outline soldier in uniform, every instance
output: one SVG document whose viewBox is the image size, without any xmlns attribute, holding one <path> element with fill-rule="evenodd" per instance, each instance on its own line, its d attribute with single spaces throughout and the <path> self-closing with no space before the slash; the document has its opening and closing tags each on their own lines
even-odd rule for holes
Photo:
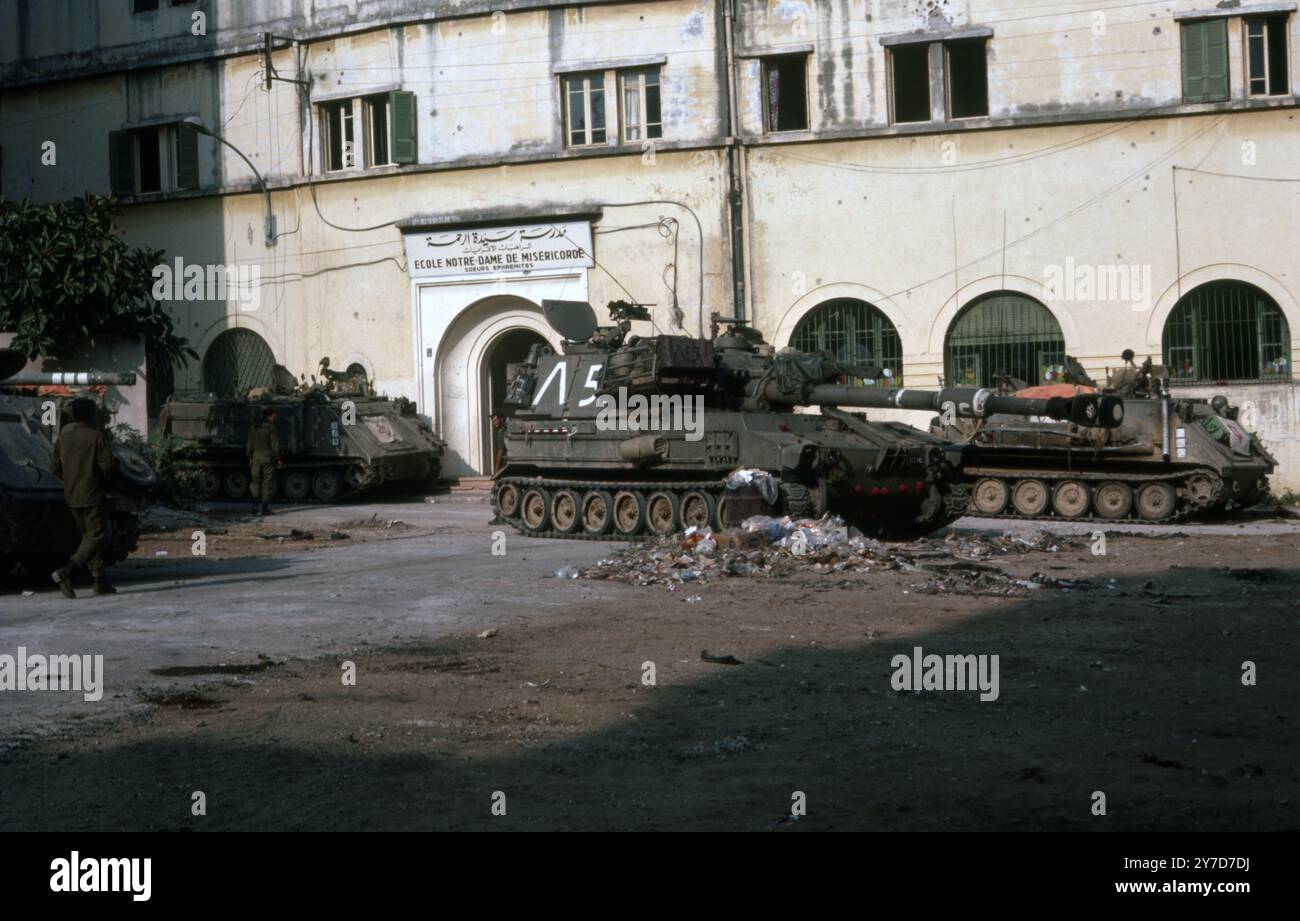
<svg viewBox="0 0 1300 921">
<path fill-rule="evenodd" d="M 250 466 L 252 494 L 255 500 L 260 502 L 258 515 L 271 514 L 269 503 L 274 487 L 274 477 L 276 469 L 281 463 L 279 443 L 275 427 L 276 412 L 268 407 L 263 413 L 263 422 L 249 430 L 246 450 Z"/>
<path fill-rule="evenodd" d="M 117 590 L 106 580 L 104 555 L 107 539 L 105 503 L 108 481 L 117 467 L 106 434 L 96 427 L 97 406 L 92 399 L 78 398 L 71 403 L 73 422 L 59 432 L 52 462 L 52 472 L 63 481 L 65 498 L 82 538 L 78 547 L 68 564 L 53 573 L 52 577 L 67 598 L 76 598 L 71 579 L 78 567 L 92 574 L 95 594 L 111 594 Z"/>
</svg>

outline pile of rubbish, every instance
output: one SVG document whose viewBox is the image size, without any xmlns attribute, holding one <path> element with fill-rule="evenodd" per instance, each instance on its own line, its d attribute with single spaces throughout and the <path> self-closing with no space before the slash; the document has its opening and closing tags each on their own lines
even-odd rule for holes
<svg viewBox="0 0 1300 921">
<path fill-rule="evenodd" d="M 739 527 L 722 532 L 693 527 L 678 535 L 633 544 L 586 568 L 567 567 L 556 572 L 557 577 L 615 581 L 638 585 L 665 585 L 671 591 L 680 591 L 684 586 L 731 577 L 778 578 L 799 573 L 833 574 L 890 571 L 914 572 L 926 578 L 910 587 L 919 594 L 1022 595 L 1045 588 L 1066 590 L 1091 588 L 1089 580 L 1067 580 L 1035 573 L 1025 580 L 987 562 L 1000 556 L 1087 550 L 1086 541 L 1036 531 L 1024 537 L 1004 535 L 963 535 L 951 530 L 946 536 L 893 544 L 869 538 L 833 514 L 816 520 L 752 516 Z"/>
</svg>

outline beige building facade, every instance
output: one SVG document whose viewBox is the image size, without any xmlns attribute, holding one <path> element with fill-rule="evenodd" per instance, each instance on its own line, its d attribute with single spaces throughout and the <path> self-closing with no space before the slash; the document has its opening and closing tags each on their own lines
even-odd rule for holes
<svg viewBox="0 0 1300 921">
<path fill-rule="evenodd" d="M 655 331 L 697 333 L 714 313 L 746 315 L 771 341 L 875 360 L 908 385 L 1052 380 L 1070 354 L 1097 377 L 1121 364 L 1124 350 L 1170 364 L 1180 393 L 1226 393 L 1282 463 L 1274 484 L 1300 490 L 1300 415 L 1293 364 L 1300 355 L 1300 226 L 1295 3 L 1022 4 L 979 0 L 664 0 L 636 3 L 418 3 L 401 0 L 97 1 L 89 18 L 57 0 L 0 11 L 0 195 L 46 203 L 90 191 L 118 196 L 128 239 L 165 250 L 173 275 L 226 268 L 227 288 L 171 286 L 165 300 L 203 360 L 168 376 L 153 368 L 153 390 L 234 389 L 258 383 L 275 361 L 308 376 L 327 355 L 333 367 L 361 366 L 382 390 L 414 399 L 451 445 L 447 471 L 466 476 L 491 470 L 489 416 L 500 398 L 506 366 L 537 344 L 559 345 L 539 312 L 543 298 L 651 302 Z"/>
</svg>

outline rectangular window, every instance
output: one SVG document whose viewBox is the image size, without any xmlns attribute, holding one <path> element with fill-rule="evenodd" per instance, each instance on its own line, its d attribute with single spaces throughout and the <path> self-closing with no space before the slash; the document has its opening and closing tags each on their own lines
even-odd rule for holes
<svg viewBox="0 0 1300 921">
<path fill-rule="evenodd" d="M 390 159 L 389 142 L 390 108 L 388 96 L 385 94 L 367 98 L 365 102 L 365 108 L 367 128 L 367 166 L 384 166 L 394 162 Z"/>
<path fill-rule="evenodd" d="M 765 93 L 766 128 L 767 132 L 805 131 L 809 130 L 809 114 L 807 92 L 807 54 L 798 54 L 763 58 L 762 65 Z"/>
<path fill-rule="evenodd" d="M 160 129 L 156 126 L 134 129 L 130 133 L 135 140 L 136 182 L 136 192 L 140 194 L 154 193 L 162 191 L 162 168 L 159 135 Z"/>
<path fill-rule="evenodd" d="M 1182 23 L 1181 44 L 1184 103 L 1196 103 L 1227 101 L 1229 93 L 1227 24 L 1224 18 Z"/>
<path fill-rule="evenodd" d="M 1287 31 L 1287 16 L 1245 18 L 1247 84 L 1249 96 L 1268 96 L 1285 95 L 1289 93 Z"/>
<path fill-rule="evenodd" d="M 602 72 L 569 75 L 564 78 L 566 134 L 570 147 L 590 146 L 605 144 L 607 140 L 605 102 L 604 76 Z"/>
<path fill-rule="evenodd" d="M 353 99 L 322 105 L 322 122 L 325 137 L 323 146 L 325 171 L 338 171 L 356 167 Z"/>
<path fill-rule="evenodd" d="M 893 122 L 898 123 L 928 122 L 932 119 L 930 88 L 929 45 L 925 43 L 899 45 L 891 49 L 893 100 Z"/>
<path fill-rule="evenodd" d="M 623 104 L 624 138 L 627 142 L 662 138 L 662 126 L 660 84 L 660 68 L 653 67 L 644 69 L 625 71 L 620 74 L 622 86 Z"/>
<path fill-rule="evenodd" d="M 945 83 L 948 101 L 948 118 L 953 119 L 984 117 L 989 115 L 986 41 L 981 39 L 945 42 Z"/>
<path fill-rule="evenodd" d="M 158 10 L 159 6 L 159 0 L 133 0 L 132 9 L 133 13 L 149 12 Z"/>
</svg>

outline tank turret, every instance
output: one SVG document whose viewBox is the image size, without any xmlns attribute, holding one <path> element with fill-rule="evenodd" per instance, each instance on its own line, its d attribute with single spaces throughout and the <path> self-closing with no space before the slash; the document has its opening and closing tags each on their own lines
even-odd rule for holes
<svg viewBox="0 0 1300 921">
<path fill-rule="evenodd" d="M 902 535 L 927 531 L 954 519 L 965 509 L 964 447 L 896 422 L 869 421 L 853 409 L 936 411 L 955 420 L 1010 413 L 1064 420 L 1081 427 L 1117 426 L 1123 422 L 1123 400 L 1100 393 L 1025 399 L 977 389 L 891 389 L 877 385 L 883 375 L 869 364 L 843 364 L 830 355 L 774 349 L 744 322 L 714 315 L 713 338 L 631 334 L 632 323 L 651 319 L 644 306 L 617 302 L 609 310 L 615 325 L 600 327 L 586 302 L 547 301 L 542 309 L 564 341 L 562 356 L 539 346 L 516 371 L 506 391 L 504 436 L 505 462 L 497 472 L 494 498 L 498 514 L 531 535 L 632 537 L 694 526 L 727 527 L 756 512 L 810 515 L 833 511 L 866 530 Z"/>
</svg>

